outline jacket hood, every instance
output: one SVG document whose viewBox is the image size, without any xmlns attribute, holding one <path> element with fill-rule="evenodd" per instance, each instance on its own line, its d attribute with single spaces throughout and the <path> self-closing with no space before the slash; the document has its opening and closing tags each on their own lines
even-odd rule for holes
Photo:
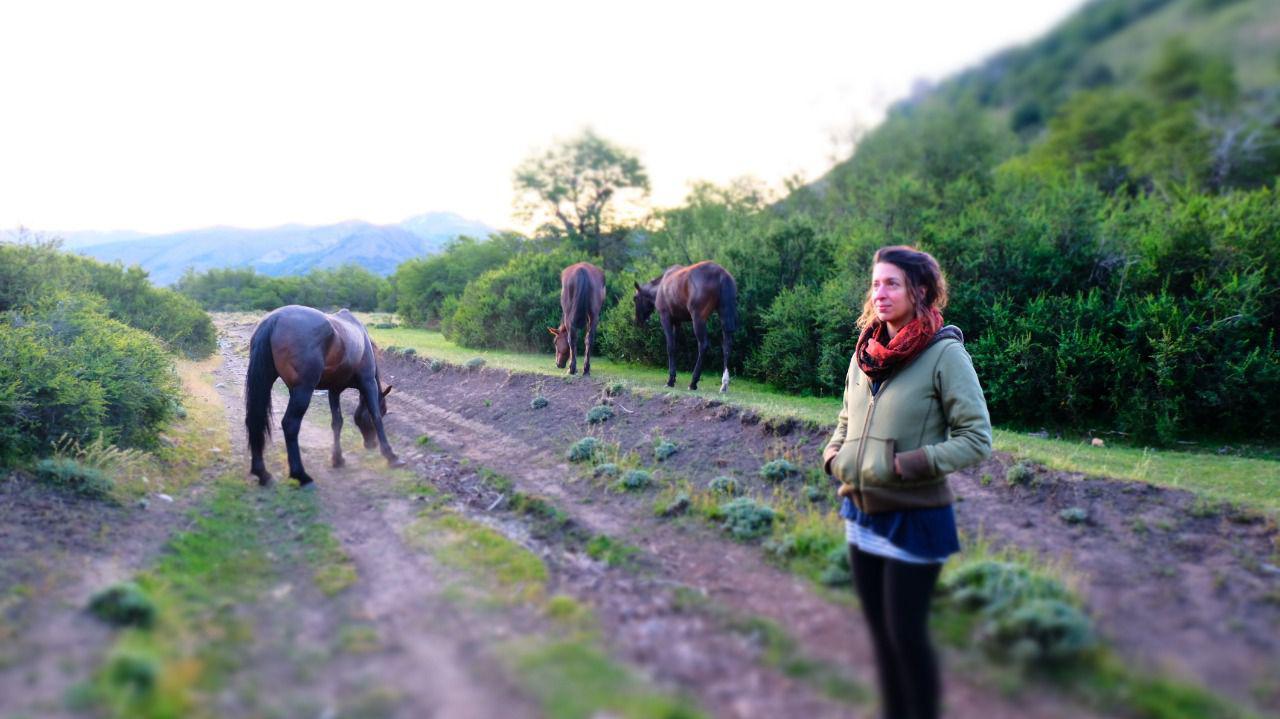
<svg viewBox="0 0 1280 719">
<path fill-rule="evenodd" d="M 964 339 L 963 333 L 960 328 L 954 325 L 946 325 L 936 333 L 930 342 L 931 345 L 945 339 L 954 339 L 958 341 L 963 345 Z"/>
</svg>

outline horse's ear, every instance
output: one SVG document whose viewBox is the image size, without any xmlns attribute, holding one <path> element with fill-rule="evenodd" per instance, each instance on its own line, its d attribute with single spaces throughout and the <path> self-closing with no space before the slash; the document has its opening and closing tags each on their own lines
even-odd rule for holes
<svg viewBox="0 0 1280 719">
<path fill-rule="evenodd" d="M 547 329 L 552 336 L 558 336 L 559 333 L 558 333 L 557 329 L 556 329 L 549 327 Z"/>
<path fill-rule="evenodd" d="M 634 284 L 637 291 L 641 290 L 641 287 L 638 282 L 633 280 L 633 284 Z"/>
<path fill-rule="evenodd" d="M 387 385 L 383 390 L 380 395 L 384 398 L 391 392 L 393 385 Z"/>
</svg>

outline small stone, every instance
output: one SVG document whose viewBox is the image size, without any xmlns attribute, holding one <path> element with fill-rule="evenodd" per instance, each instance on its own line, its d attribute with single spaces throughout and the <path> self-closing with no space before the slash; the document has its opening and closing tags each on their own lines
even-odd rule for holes
<svg viewBox="0 0 1280 719">
<path fill-rule="evenodd" d="M 136 506 L 140 509 L 144 509 L 144 510 L 148 508 L 150 503 L 146 498 L 141 498 L 137 501 Z"/>
<path fill-rule="evenodd" d="M 162 493 L 157 493 L 155 496 L 159 499 L 166 502 L 171 503 L 175 500 L 169 495 Z"/>
<path fill-rule="evenodd" d="M 220 382 L 215 384 L 215 388 L 225 388 L 226 384 L 222 382 Z"/>
<path fill-rule="evenodd" d="M 1103 439 L 1095 437 L 1091 439 L 1091 445 L 1095 447 L 1104 447 L 1105 443 Z"/>
</svg>

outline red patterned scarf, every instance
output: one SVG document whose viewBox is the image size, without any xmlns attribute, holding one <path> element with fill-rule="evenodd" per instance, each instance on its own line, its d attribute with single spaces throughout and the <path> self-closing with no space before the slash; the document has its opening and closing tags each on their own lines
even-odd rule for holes
<svg viewBox="0 0 1280 719">
<path fill-rule="evenodd" d="M 906 365 L 926 348 L 943 324 L 943 318 L 936 309 L 931 309 L 929 315 L 923 318 L 917 316 L 899 330 L 892 339 L 888 339 L 887 325 L 876 319 L 861 332 L 854 352 L 859 366 L 872 381 L 882 381 L 898 368 Z"/>
</svg>

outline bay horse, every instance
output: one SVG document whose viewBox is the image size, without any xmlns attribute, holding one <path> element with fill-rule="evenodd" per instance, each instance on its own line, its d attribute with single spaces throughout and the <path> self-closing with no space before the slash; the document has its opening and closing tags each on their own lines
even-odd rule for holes
<svg viewBox="0 0 1280 719">
<path fill-rule="evenodd" d="M 387 413 L 386 398 L 392 386 L 381 387 L 373 346 L 365 327 L 346 309 L 330 315 L 301 305 L 290 305 L 274 310 L 259 322 L 251 337 L 245 387 L 246 425 L 251 453 L 251 473 L 258 477 L 260 485 L 267 486 L 272 479 L 263 462 L 264 439 L 269 433 L 272 387 L 278 377 L 289 387 L 290 398 L 281 425 L 285 437 L 290 477 L 298 480 L 300 486 L 308 486 L 313 480 L 303 469 L 297 435 L 315 389 L 327 390 L 332 419 L 331 424 L 334 442 L 331 457 L 333 468 L 345 465 L 339 440 L 343 422 L 340 401 L 341 392 L 352 387 L 360 393 L 360 402 L 353 419 L 363 435 L 365 447 L 371 450 L 377 442 L 390 467 L 405 465 L 390 448 L 381 419 Z"/>
<path fill-rule="evenodd" d="M 687 266 L 672 265 L 665 270 L 662 276 L 642 285 L 635 282 L 635 315 L 637 324 L 644 325 L 656 307 L 666 340 L 669 373 L 667 387 L 674 387 L 676 374 L 675 355 L 675 326 L 682 322 L 691 321 L 698 344 L 696 360 L 689 389 L 696 390 L 702 371 L 704 356 L 709 346 L 706 329 L 707 320 L 713 312 L 719 311 L 722 327 L 723 371 L 720 392 L 726 392 L 729 384 L 729 359 L 733 332 L 737 329 L 737 290 L 735 280 L 727 270 L 710 260 Z"/>
<path fill-rule="evenodd" d="M 559 328 L 547 328 L 554 338 L 557 368 L 563 369 L 568 362 L 570 375 L 576 374 L 577 362 L 575 328 L 585 330 L 583 375 L 589 375 L 591 352 L 606 291 L 604 270 L 590 263 L 578 262 L 565 268 L 561 274 L 561 295 L 562 321 Z"/>
</svg>

